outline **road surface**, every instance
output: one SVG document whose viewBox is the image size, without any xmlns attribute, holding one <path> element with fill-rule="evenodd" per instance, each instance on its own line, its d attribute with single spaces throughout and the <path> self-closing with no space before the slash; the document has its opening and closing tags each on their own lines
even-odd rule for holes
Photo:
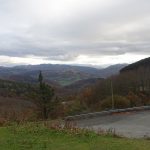
<svg viewBox="0 0 150 150">
<path fill-rule="evenodd" d="M 86 119 L 82 119 L 77 121 L 77 125 L 82 128 L 89 128 L 94 130 L 97 131 L 101 129 L 105 130 L 114 129 L 117 134 L 123 136 L 133 138 L 150 137 L 150 111 L 145 111 L 141 112 L 128 112 L 124 113 L 114 114 L 103 116 L 92 118 Z"/>
</svg>

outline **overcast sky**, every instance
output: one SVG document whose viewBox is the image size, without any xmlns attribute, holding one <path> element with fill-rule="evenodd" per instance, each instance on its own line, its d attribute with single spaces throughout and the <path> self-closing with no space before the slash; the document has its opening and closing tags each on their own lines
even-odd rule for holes
<svg viewBox="0 0 150 150">
<path fill-rule="evenodd" d="M 0 0 L 0 65 L 11 66 L 13 65 L 26 64 L 55 63 L 60 64 L 83 64 L 105 66 L 112 64 L 123 63 L 131 63 L 150 56 L 150 0 Z"/>
</svg>

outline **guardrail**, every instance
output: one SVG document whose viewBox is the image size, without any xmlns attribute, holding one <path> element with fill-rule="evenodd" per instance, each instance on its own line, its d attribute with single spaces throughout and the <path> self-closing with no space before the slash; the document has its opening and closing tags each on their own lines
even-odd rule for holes
<svg viewBox="0 0 150 150">
<path fill-rule="evenodd" d="M 66 118 L 65 119 L 66 121 L 77 120 L 91 118 L 102 116 L 109 115 L 115 113 L 127 112 L 138 111 L 150 110 L 150 106 L 143 106 L 139 107 L 135 107 L 123 109 L 116 109 L 107 111 L 97 112 L 91 113 L 77 115 L 64 117 Z"/>
</svg>

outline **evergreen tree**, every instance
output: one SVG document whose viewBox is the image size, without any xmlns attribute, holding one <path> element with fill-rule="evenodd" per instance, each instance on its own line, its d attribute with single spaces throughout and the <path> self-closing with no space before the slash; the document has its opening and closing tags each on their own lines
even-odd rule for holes
<svg viewBox="0 0 150 150">
<path fill-rule="evenodd" d="M 39 82 L 40 98 L 39 103 L 41 111 L 42 111 L 43 117 L 44 119 L 48 119 L 49 114 L 52 108 L 52 101 L 54 96 L 54 92 L 53 88 L 44 82 L 43 81 L 43 76 L 41 71 L 40 70 L 39 78 Z"/>
</svg>

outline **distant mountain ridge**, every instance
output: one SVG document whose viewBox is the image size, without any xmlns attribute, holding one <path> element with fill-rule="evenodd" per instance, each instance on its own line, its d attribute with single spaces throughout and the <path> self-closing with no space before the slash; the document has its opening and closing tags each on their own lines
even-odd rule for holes
<svg viewBox="0 0 150 150">
<path fill-rule="evenodd" d="M 88 79 L 80 80 L 73 83 L 64 87 L 66 89 L 76 90 L 77 88 L 79 90 L 89 86 L 93 85 L 102 80 L 105 80 L 101 78 L 90 78 Z"/>
<path fill-rule="evenodd" d="M 0 79 L 13 80 L 13 81 L 26 82 L 34 83 L 37 82 L 38 75 L 40 70 L 43 72 L 43 75 L 46 82 L 52 83 L 58 85 L 56 86 L 60 85 L 64 86 L 69 85 L 77 81 L 82 80 L 94 78 L 106 78 L 112 75 L 117 74 L 119 73 L 120 69 L 121 69 L 127 65 L 125 64 L 120 64 L 114 65 L 104 69 L 98 69 L 90 67 L 80 66 L 63 65 L 55 64 L 57 65 L 51 64 L 43 64 L 39 65 L 26 65 L 11 67 L 0 67 Z"/>
<path fill-rule="evenodd" d="M 150 70 L 150 56 L 149 58 L 143 59 L 139 61 L 129 65 L 121 69 L 120 72 L 121 73 L 129 71 L 133 71 L 137 70 L 142 67 L 143 68 L 149 68 Z"/>
<path fill-rule="evenodd" d="M 119 74 L 120 70 L 128 65 L 126 64 L 115 64 L 117 65 L 113 65 L 106 67 L 108 68 L 101 69 L 99 73 L 100 75 L 100 77 L 105 78 L 110 77 L 108 76 Z"/>
</svg>

